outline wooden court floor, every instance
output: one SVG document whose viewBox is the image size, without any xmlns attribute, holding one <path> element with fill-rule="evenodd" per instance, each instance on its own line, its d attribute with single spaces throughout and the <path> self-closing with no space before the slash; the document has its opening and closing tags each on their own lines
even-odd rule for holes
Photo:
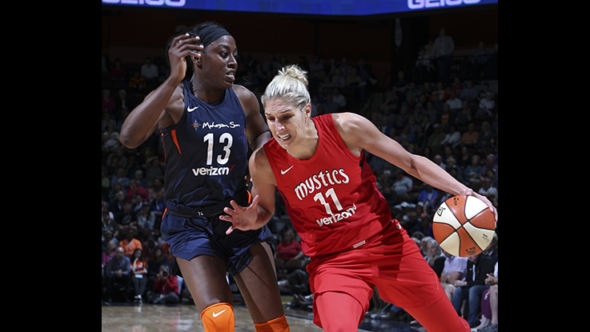
<svg viewBox="0 0 590 332">
<path fill-rule="evenodd" d="M 102 332 L 150 332 L 173 331 L 195 331 L 200 332 L 204 331 L 198 311 L 194 305 L 183 304 L 173 305 L 133 304 L 113 304 L 109 306 L 102 306 Z M 368 318 L 359 326 L 358 331 L 366 332 L 370 331 L 377 332 L 412 332 L 425 331 L 422 327 L 410 327 L 406 322 L 373 320 Z M 297 309 L 285 308 L 285 313 L 292 332 L 305 332 L 324 331 L 312 322 L 313 312 Z M 246 307 L 240 304 L 234 304 L 235 332 L 256 332 Z"/>
</svg>

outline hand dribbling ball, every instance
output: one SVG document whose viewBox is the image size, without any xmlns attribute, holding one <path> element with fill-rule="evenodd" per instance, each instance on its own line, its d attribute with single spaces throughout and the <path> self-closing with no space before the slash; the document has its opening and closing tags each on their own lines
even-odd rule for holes
<svg viewBox="0 0 590 332">
<path fill-rule="evenodd" d="M 455 256 L 466 257 L 472 256 L 480 253 L 488 247 L 494 235 L 496 226 L 494 215 L 483 201 L 474 196 L 458 195 L 448 199 L 440 205 L 433 218 L 433 231 L 435 239 L 443 250 L 450 254 Z"/>
</svg>

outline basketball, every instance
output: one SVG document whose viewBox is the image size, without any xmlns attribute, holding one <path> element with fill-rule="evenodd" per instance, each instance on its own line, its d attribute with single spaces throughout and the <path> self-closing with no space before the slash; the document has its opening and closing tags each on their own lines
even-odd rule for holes
<svg viewBox="0 0 590 332">
<path fill-rule="evenodd" d="M 433 232 L 436 240 L 444 251 L 454 256 L 467 257 L 480 253 L 488 247 L 495 233 L 495 219 L 494 215 L 483 201 L 474 196 L 457 195 L 448 199 L 440 205 L 433 218 Z"/>
</svg>

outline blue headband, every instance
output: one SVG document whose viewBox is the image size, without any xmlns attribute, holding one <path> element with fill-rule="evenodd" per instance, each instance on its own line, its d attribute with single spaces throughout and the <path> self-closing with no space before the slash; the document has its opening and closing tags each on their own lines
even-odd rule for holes
<svg viewBox="0 0 590 332">
<path fill-rule="evenodd" d="M 200 43 L 205 47 L 207 46 L 216 40 L 220 37 L 226 35 L 230 35 L 231 37 L 231 34 L 223 28 L 214 25 L 210 25 L 201 30 L 198 35 L 200 38 L 199 43 Z"/>
</svg>

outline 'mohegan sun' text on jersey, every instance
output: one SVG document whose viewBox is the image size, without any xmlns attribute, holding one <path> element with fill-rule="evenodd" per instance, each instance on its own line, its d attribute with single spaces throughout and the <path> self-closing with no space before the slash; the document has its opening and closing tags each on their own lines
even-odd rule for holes
<svg viewBox="0 0 590 332">
<path fill-rule="evenodd" d="M 331 114 L 312 117 L 318 133 L 318 149 L 310 159 L 302 160 L 291 157 L 273 138 L 264 145 L 264 150 L 275 176 L 278 189 L 281 194 L 294 227 L 301 239 L 302 249 L 307 256 L 312 257 L 360 247 L 390 223 L 392 219 L 388 204 L 375 185 L 376 179 L 365 159 L 364 153 L 359 157 L 354 156 L 344 143 L 335 125 Z"/>
</svg>

